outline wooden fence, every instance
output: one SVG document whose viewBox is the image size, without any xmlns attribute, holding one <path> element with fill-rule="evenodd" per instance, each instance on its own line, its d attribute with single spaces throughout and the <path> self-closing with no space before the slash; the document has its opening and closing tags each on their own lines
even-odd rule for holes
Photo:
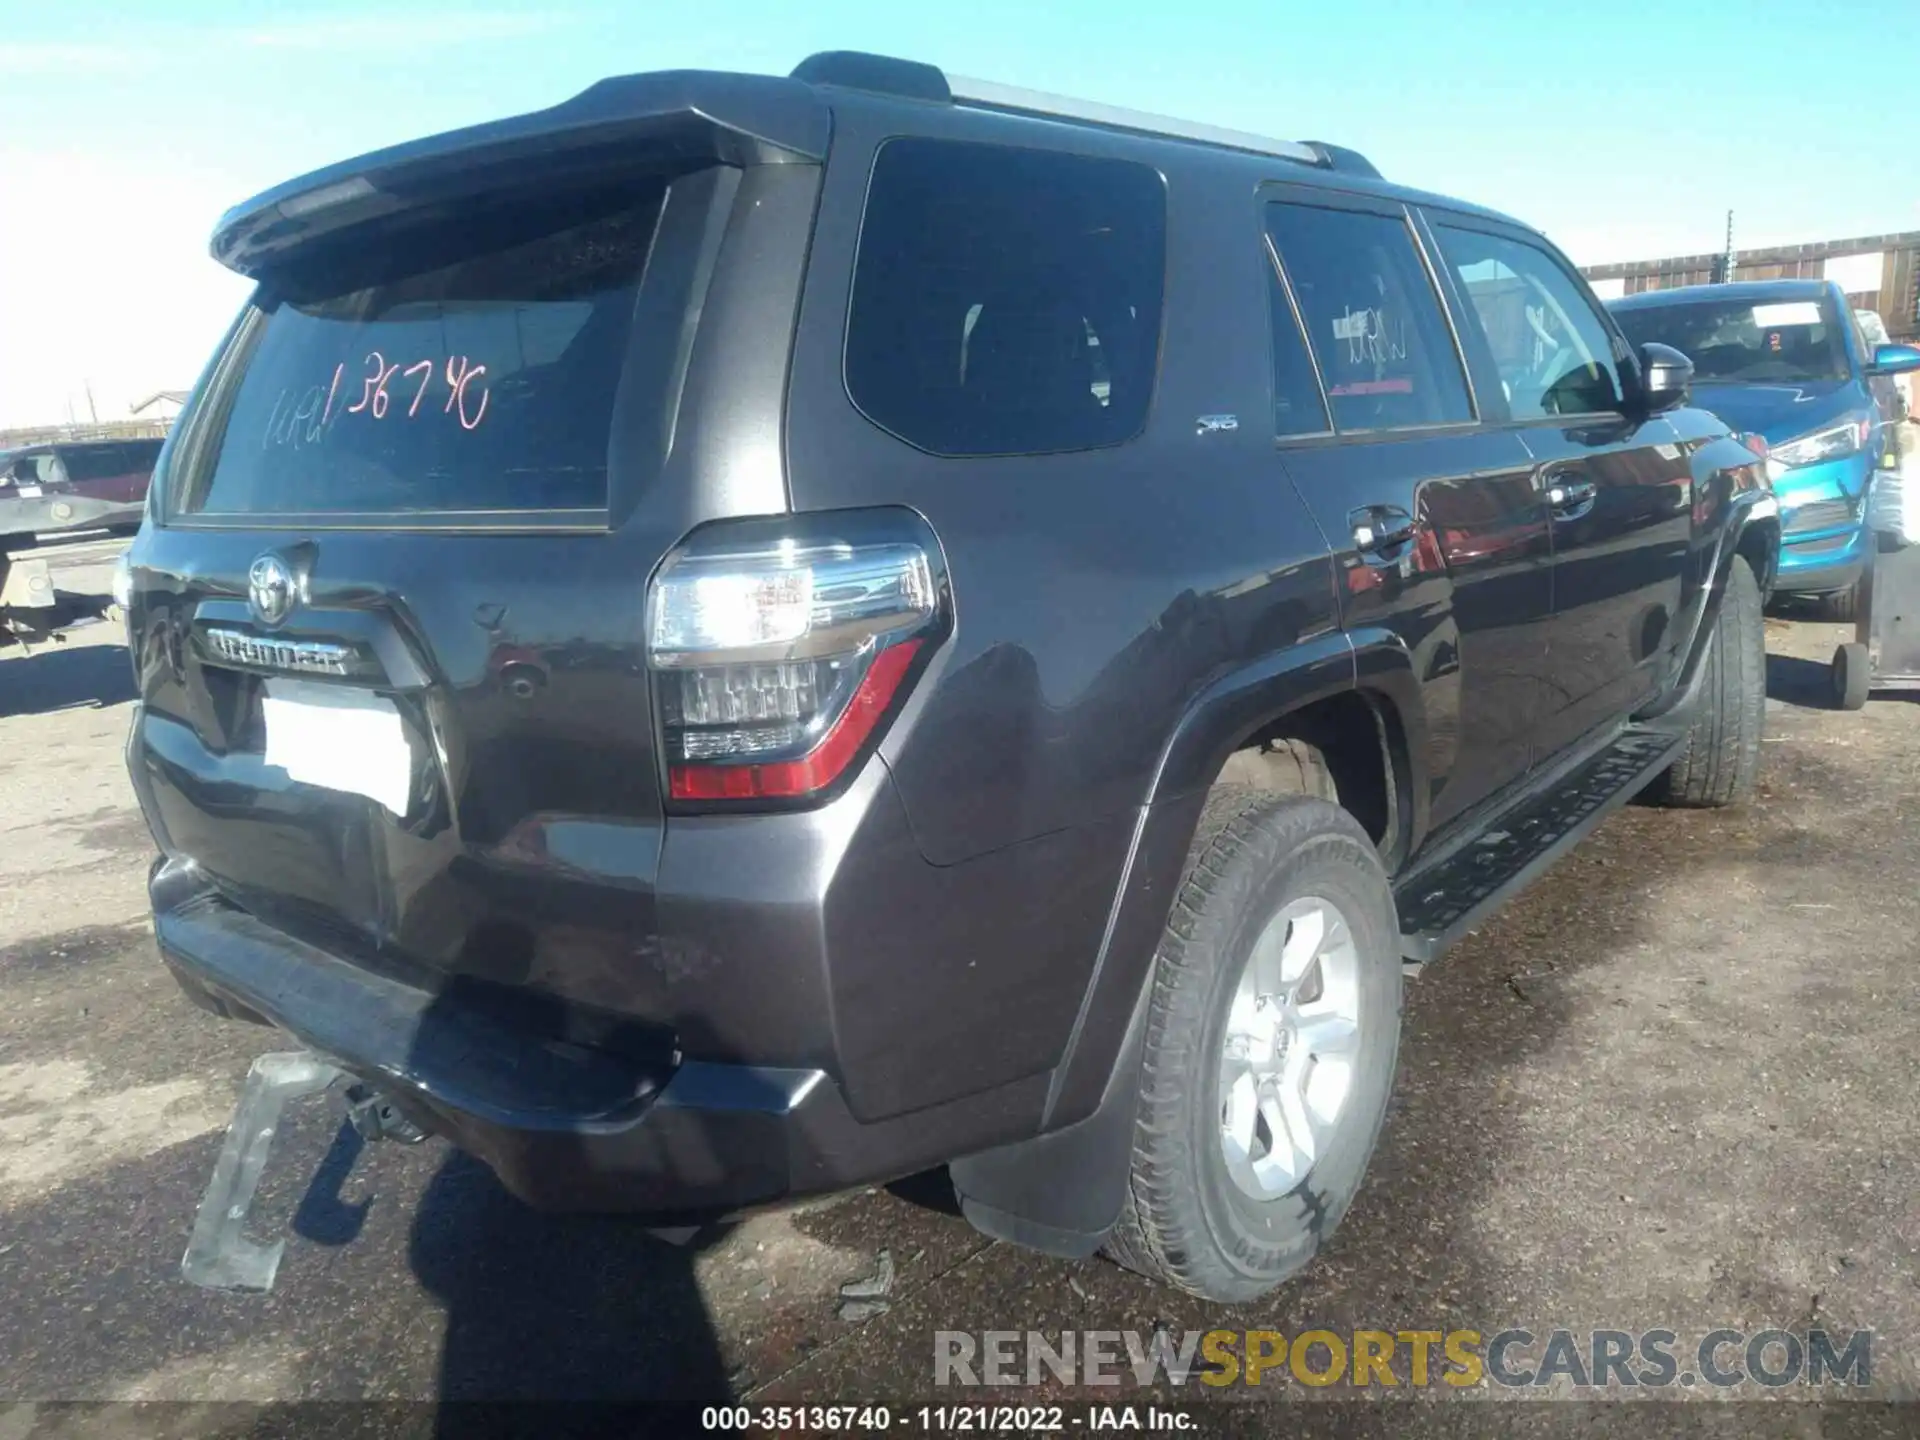
<svg viewBox="0 0 1920 1440">
<path fill-rule="evenodd" d="M 1920 339 L 1920 231 L 1734 252 L 1734 281 L 1786 278 L 1825 278 L 1830 261 L 1847 262 L 1834 267 L 1853 307 L 1878 311 L 1894 340 Z M 1591 282 L 1621 281 L 1616 293 L 1630 294 L 1685 285 L 1715 283 L 1724 279 L 1725 256 L 1705 254 L 1583 267 L 1583 272 Z M 1870 261 L 1875 255 L 1881 261 L 1876 268 Z"/>
</svg>

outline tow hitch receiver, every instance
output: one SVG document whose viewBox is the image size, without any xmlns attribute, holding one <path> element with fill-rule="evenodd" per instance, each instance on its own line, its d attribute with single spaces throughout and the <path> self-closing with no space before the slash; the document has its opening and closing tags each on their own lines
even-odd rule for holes
<svg viewBox="0 0 1920 1440">
<path fill-rule="evenodd" d="M 352 1084 L 345 1093 L 349 1121 L 363 1141 L 389 1140 L 408 1145 L 419 1144 L 426 1136 L 426 1131 L 397 1111 L 389 1100 L 360 1084 Z"/>
</svg>

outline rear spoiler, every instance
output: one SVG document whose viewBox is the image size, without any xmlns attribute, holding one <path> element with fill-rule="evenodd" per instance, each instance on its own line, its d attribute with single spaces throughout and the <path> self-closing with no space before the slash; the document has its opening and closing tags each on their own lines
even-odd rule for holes
<svg viewBox="0 0 1920 1440">
<path fill-rule="evenodd" d="M 604 80 L 558 106 L 389 147 L 291 180 L 231 209 L 218 222 L 210 248 L 215 260 L 242 275 L 259 276 L 279 255 L 401 212 L 471 196 L 501 196 L 521 187 L 562 183 L 570 173 L 605 173 L 642 160 L 655 168 L 663 158 L 674 164 L 821 163 L 826 157 L 832 125 L 829 107 L 808 83 L 791 79 L 698 71 L 670 71 Z"/>
</svg>

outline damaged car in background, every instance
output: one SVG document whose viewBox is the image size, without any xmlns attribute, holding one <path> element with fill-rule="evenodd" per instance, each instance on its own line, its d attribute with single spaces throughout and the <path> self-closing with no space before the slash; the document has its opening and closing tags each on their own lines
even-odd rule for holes
<svg viewBox="0 0 1920 1440">
<path fill-rule="evenodd" d="M 67 590 L 57 584 L 54 566 L 36 552 L 43 540 L 64 535 L 137 530 L 144 513 L 150 479 L 164 443 L 156 437 L 130 440 L 46 443 L 0 452 L 0 649 L 15 644 L 25 649 L 62 638 L 70 627 L 110 617 L 125 596 L 118 594 L 125 574 L 124 564 L 116 568 L 113 595 Z"/>
<path fill-rule="evenodd" d="M 0 535 L 9 549 L 26 549 L 41 537 L 87 531 L 134 532 L 142 520 L 150 480 L 164 442 L 159 437 L 116 440 L 43 443 L 0 452 Z"/>
</svg>

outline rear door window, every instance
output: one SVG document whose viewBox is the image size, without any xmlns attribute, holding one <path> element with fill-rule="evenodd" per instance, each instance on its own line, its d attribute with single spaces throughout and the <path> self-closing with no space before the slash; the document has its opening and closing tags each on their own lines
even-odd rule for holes
<svg viewBox="0 0 1920 1440">
<path fill-rule="evenodd" d="M 1322 378 L 1336 428 L 1343 432 L 1421 427 L 1470 421 L 1474 417 L 1463 367 L 1429 275 L 1404 216 L 1281 202 L 1266 207 L 1269 233 L 1293 291 Z"/>
<path fill-rule="evenodd" d="M 638 282 L 660 211 L 661 188 L 641 195 L 566 197 L 500 214 L 479 214 L 268 278 L 243 336 L 244 368 L 219 409 L 217 447 L 182 496 L 182 510 L 212 515 L 503 512 L 605 508 L 613 403 L 626 356 Z"/>
<path fill-rule="evenodd" d="M 885 144 L 876 155 L 861 233 L 845 350 L 845 382 L 853 402 L 871 421 L 918 448 L 942 455 L 975 456 L 1084 450 L 1123 442 L 1142 430 L 1152 397 L 1159 341 L 1166 248 L 1165 186 L 1157 172 L 1139 163 L 974 143 L 900 137 Z"/>
</svg>

